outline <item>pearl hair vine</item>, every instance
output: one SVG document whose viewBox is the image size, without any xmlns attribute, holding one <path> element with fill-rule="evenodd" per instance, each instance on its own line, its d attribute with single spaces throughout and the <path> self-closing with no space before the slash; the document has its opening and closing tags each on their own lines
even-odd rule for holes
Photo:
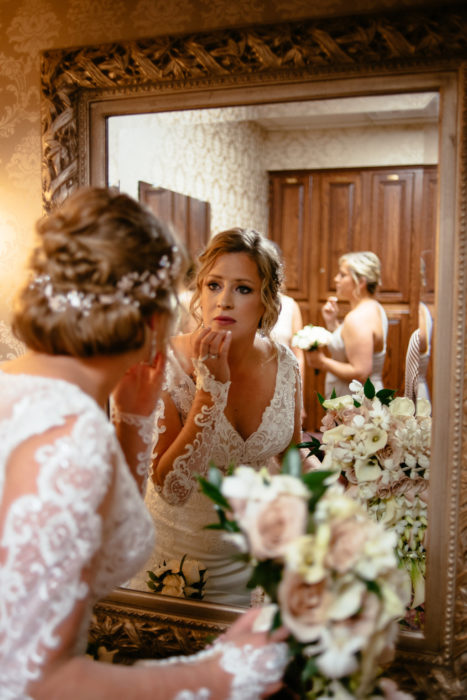
<svg viewBox="0 0 467 700">
<path fill-rule="evenodd" d="M 84 316 L 88 316 L 93 308 L 100 305 L 104 307 L 116 304 L 129 305 L 138 308 L 140 304 L 140 299 L 155 299 L 159 289 L 168 289 L 178 276 L 182 260 L 178 254 L 178 249 L 175 245 L 172 249 L 174 260 L 171 265 L 168 255 L 163 255 L 159 261 L 159 266 L 156 272 L 152 273 L 147 270 L 140 272 L 133 271 L 126 274 L 116 283 L 114 292 L 104 293 L 88 293 L 74 289 L 67 291 L 57 291 L 57 290 L 49 274 L 43 274 L 36 277 L 29 283 L 29 289 L 36 289 L 41 291 L 47 300 L 49 308 L 52 312 L 61 313 L 71 308 L 79 312 Z M 139 299 L 135 297 L 135 292 L 138 292 Z"/>
</svg>

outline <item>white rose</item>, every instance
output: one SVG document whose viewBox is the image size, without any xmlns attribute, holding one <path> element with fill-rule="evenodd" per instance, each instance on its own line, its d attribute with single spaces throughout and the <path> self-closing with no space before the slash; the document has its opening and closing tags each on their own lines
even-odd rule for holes
<svg viewBox="0 0 467 700">
<path fill-rule="evenodd" d="M 415 406 L 412 400 L 406 397 L 395 397 L 389 405 L 389 409 L 390 413 L 394 416 L 413 416 L 415 413 Z"/>
<path fill-rule="evenodd" d="M 292 339 L 292 346 L 298 347 L 303 350 L 311 350 L 327 345 L 332 337 L 332 334 L 325 328 L 309 324 L 295 334 Z"/>
<path fill-rule="evenodd" d="M 338 411 L 347 408 L 354 407 L 354 398 L 350 395 L 342 395 L 344 396 L 337 397 L 333 399 L 326 399 L 323 403 L 323 407 L 327 410 L 334 410 Z"/>
<path fill-rule="evenodd" d="M 427 417 L 431 416 L 431 405 L 430 401 L 424 398 L 418 398 L 416 404 L 416 413 L 417 417 Z"/>
</svg>

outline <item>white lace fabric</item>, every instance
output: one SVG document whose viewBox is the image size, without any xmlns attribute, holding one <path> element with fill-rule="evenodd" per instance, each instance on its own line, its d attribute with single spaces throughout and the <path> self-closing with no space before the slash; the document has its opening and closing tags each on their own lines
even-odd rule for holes
<svg viewBox="0 0 467 700">
<path fill-rule="evenodd" d="M 187 657 L 174 657 L 167 659 L 141 662 L 143 665 L 161 667 L 179 664 L 195 664 L 210 657 L 217 656 L 219 660 L 219 665 L 224 671 L 232 676 L 229 692 L 226 700 L 258 700 L 270 685 L 278 682 L 282 677 L 289 658 L 288 649 L 285 643 L 270 643 L 263 646 L 256 647 L 251 644 L 238 646 L 231 642 L 216 642 L 213 646 L 194 655 Z M 196 691 L 182 690 L 175 696 L 174 700 L 208 700 L 211 694 L 207 688 L 203 687 Z"/>
<path fill-rule="evenodd" d="M 2 523 L 2 536 L 0 544 L 0 670 L 3 697 L 27 698 L 26 688 L 29 681 L 40 677 L 42 666 L 51 650 L 56 652 L 71 640 L 62 640 L 57 631 L 70 616 L 77 615 L 79 629 L 72 645 L 75 653 L 82 653 L 85 649 L 92 604 L 112 588 L 129 578 L 144 562 L 154 543 L 153 525 L 142 504 L 137 486 L 127 467 L 112 426 L 94 401 L 75 386 L 64 381 L 39 377 L 8 375 L 0 371 L 0 488 Z M 26 465 L 15 460 L 16 450 L 29 445 L 34 440 L 34 462 Z M 98 512 L 104 498 L 108 507 L 105 523 Z M 22 478 L 20 487 L 11 468 L 17 464 Z"/>
<path fill-rule="evenodd" d="M 287 448 L 292 439 L 294 431 L 298 364 L 292 352 L 283 345 L 276 344 L 278 359 L 275 390 L 271 401 L 264 411 L 259 428 L 245 440 L 235 429 L 224 414 L 230 383 L 222 384 L 204 373 L 201 380 L 213 398 L 213 405 L 196 416 L 195 423 L 202 428 L 193 444 L 187 445 L 183 455 L 175 460 L 171 476 L 172 481 L 186 484 L 185 488 L 179 488 L 180 496 L 172 486 L 163 486 L 162 496 L 173 505 L 182 505 L 195 486 L 193 473 L 205 475 L 211 461 L 225 473 L 230 465 L 246 464 L 259 467 L 267 465 L 270 460 Z M 173 351 L 169 348 L 164 390 L 168 391 L 184 425 L 194 399 L 196 387 L 192 379 L 184 372 Z M 198 374 L 203 371 L 204 363 L 197 363 Z M 189 479 L 192 486 L 187 485 Z"/>
</svg>

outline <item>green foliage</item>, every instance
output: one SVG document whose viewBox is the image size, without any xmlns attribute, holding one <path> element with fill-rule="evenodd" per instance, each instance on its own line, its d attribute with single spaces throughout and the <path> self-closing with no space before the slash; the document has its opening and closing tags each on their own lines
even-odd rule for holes
<svg viewBox="0 0 467 700">
<path fill-rule="evenodd" d="M 309 450 L 307 457 L 314 455 L 320 458 L 321 454 L 321 442 L 316 438 L 312 436 L 310 440 L 302 442 L 297 445 L 298 448 L 303 448 Z"/>
<path fill-rule="evenodd" d="M 310 513 L 314 512 L 317 503 L 326 491 L 328 487 L 325 483 L 325 480 L 334 473 L 330 471 L 317 471 L 315 472 L 310 472 L 302 476 L 303 481 L 309 490 L 311 495 L 308 504 L 308 510 Z"/>
<path fill-rule="evenodd" d="M 208 473 L 208 479 L 198 475 L 196 478 L 200 485 L 202 492 L 218 506 L 226 510 L 230 509 L 229 503 L 222 494 L 220 488 L 223 477 L 222 473 L 214 466 L 210 465 Z"/>
<path fill-rule="evenodd" d="M 261 586 L 272 600 L 277 600 L 277 589 L 281 580 L 283 565 L 280 563 L 270 559 L 259 561 L 254 568 L 250 579 L 247 584 L 247 587 L 251 589 Z"/>
<path fill-rule="evenodd" d="M 385 405 L 389 405 L 393 399 L 395 395 L 395 390 L 389 389 L 381 389 L 376 393 L 376 397 L 380 400 L 381 403 Z"/>
<path fill-rule="evenodd" d="M 282 463 L 282 468 L 281 470 L 283 474 L 287 474 L 299 478 L 301 477 L 302 468 L 302 464 L 299 450 L 295 446 L 291 446 L 287 451 L 284 456 Z"/>
<path fill-rule="evenodd" d="M 365 397 L 371 400 L 372 399 L 374 398 L 376 393 L 375 388 L 373 384 L 369 378 L 368 378 L 365 383 L 363 388 Z"/>
</svg>

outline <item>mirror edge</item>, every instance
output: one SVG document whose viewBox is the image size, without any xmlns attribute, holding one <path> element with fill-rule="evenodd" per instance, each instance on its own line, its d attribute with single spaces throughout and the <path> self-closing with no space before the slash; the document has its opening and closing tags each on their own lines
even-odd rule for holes
<svg viewBox="0 0 467 700">
<path fill-rule="evenodd" d="M 42 57 L 43 192 L 45 209 L 49 209 L 64 198 L 77 186 L 90 181 L 89 150 L 89 101 L 104 91 L 129 96 L 152 89 L 159 95 L 175 90 L 193 91 L 205 88 L 260 84 L 296 84 L 301 81 L 384 75 L 421 74 L 425 71 L 454 71 L 458 80 L 458 122 L 450 136 L 453 146 L 451 162 L 456 163 L 456 172 L 449 181 L 452 186 L 449 208 L 444 202 L 447 225 L 442 219 L 440 235 L 453 231 L 451 259 L 444 272 L 439 265 L 440 281 L 449 276 L 450 324 L 454 332 L 448 356 L 452 363 L 438 377 L 434 400 L 443 408 L 436 417 L 436 461 L 448 464 L 446 483 L 439 493 L 444 494 L 446 510 L 441 527 L 440 547 L 448 545 L 445 568 L 436 573 L 446 595 L 446 610 L 441 620 L 434 621 L 429 656 L 438 668 L 428 674 L 447 697 L 462 697 L 459 684 L 465 665 L 467 606 L 465 595 L 467 548 L 467 456 L 462 447 L 467 445 L 467 422 L 461 411 L 466 402 L 464 383 L 464 360 L 466 356 L 465 319 L 467 171 L 465 54 L 459 53 L 467 23 L 465 9 L 456 8 L 455 12 L 442 8 L 428 17 L 426 11 L 412 14 L 409 28 L 403 16 L 354 17 L 346 19 L 345 31 L 331 20 L 319 22 L 319 27 L 337 48 L 323 57 L 322 48 L 313 37 L 316 20 L 288 24 L 287 40 L 293 42 L 303 62 L 297 67 L 284 64 L 281 52 L 285 24 L 245 30 L 222 30 L 209 33 L 210 49 L 206 45 L 206 34 L 186 36 L 184 69 L 179 76 L 173 75 L 166 66 L 154 65 L 148 73 L 137 74 L 131 85 L 117 71 L 110 77 L 111 56 L 117 45 L 45 52 Z M 255 59 L 239 57 L 229 74 L 220 64 L 215 70 L 208 60 L 194 74 L 190 42 L 196 41 L 209 56 L 215 45 L 225 48 L 228 40 L 236 45 L 245 38 L 260 48 Z M 401 648 L 415 648 L 413 660 L 427 661 L 423 647 L 426 640 L 405 635 Z M 119 51 L 147 56 L 151 41 L 119 44 Z M 436 24 L 438 45 L 435 51 L 426 52 L 426 42 Z M 305 56 L 302 51 L 304 37 L 317 50 Z M 338 39 L 344 34 L 355 38 L 345 46 L 345 57 Z M 382 58 L 375 63 L 373 41 L 379 42 Z M 435 599 L 435 577 L 429 577 L 430 598 Z M 390 36 L 405 39 L 405 43 L 398 40 L 388 51 Z M 107 68 L 103 72 L 98 64 L 105 55 Z M 371 39 L 367 29 L 371 26 L 377 39 Z M 178 52 L 184 37 L 176 37 Z M 446 390 L 449 398 L 439 403 Z M 361 36 L 368 36 L 366 45 Z"/>
</svg>

